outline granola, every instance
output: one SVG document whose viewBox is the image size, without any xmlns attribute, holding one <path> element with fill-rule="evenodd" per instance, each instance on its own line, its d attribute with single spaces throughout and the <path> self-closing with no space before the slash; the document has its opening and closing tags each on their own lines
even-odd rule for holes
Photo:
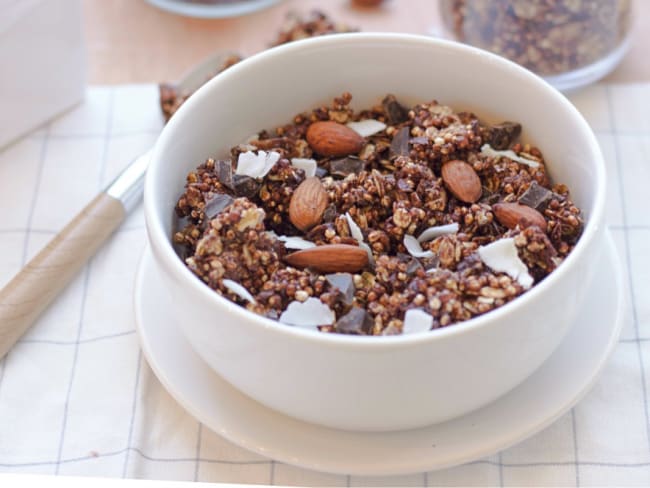
<svg viewBox="0 0 650 488">
<path fill-rule="evenodd" d="M 446 25 L 455 35 L 458 40 L 486 49 L 508 58 L 541 75 L 555 75 L 578 69 L 595 63 L 619 47 L 624 41 L 630 29 L 630 0 L 443 0 L 441 4 L 442 16 Z"/>
<path fill-rule="evenodd" d="M 390 94 L 369 110 L 353 111 L 350 94 L 344 93 L 329 105 L 295 116 L 292 122 L 259 134 L 230 150 L 230 159 L 209 159 L 187 175 L 185 189 L 175 206 L 180 226 L 172 238 L 188 267 L 213 290 L 253 312 L 293 326 L 314 328 L 323 332 L 362 335 L 395 335 L 443 327 L 478 316 L 509 302 L 545 278 L 568 256 L 582 233 L 583 218 L 564 184 L 550 184 L 541 150 L 518 141 L 522 126 L 513 122 L 489 125 L 471 113 L 459 112 L 434 100 L 407 109 Z"/>
</svg>

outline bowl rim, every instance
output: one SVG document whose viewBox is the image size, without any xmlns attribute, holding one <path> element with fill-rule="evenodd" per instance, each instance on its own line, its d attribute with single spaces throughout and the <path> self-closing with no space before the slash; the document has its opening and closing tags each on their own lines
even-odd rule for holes
<svg viewBox="0 0 650 488">
<path fill-rule="evenodd" d="M 199 296 L 201 301 L 231 314 L 230 319 L 234 321 L 247 321 L 263 329 L 269 329 L 290 339 L 316 342 L 323 346 L 385 350 L 443 340 L 484 328 L 507 317 L 514 309 L 526 307 L 528 303 L 538 299 L 568 274 L 594 239 L 599 235 L 604 217 L 606 193 L 606 173 L 603 155 L 594 133 L 584 118 L 568 99 L 544 80 L 526 69 L 504 58 L 478 48 L 451 41 L 437 39 L 422 35 L 394 33 L 366 32 L 338 34 L 302 40 L 271 48 L 246 58 L 210 80 L 193 94 L 174 115 L 157 138 L 145 179 L 144 208 L 148 240 L 154 255 L 167 274 Z M 196 277 L 174 251 L 171 240 L 164 230 L 162 219 L 158 218 L 155 203 L 157 190 L 154 184 L 159 167 L 163 142 L 173 136 L 177 126 L 182 126 L 190 113 L 225 79 L 238 76 L 239 72 L 260 61 L 279 56 L 289 56 L 294 52 L 326 46 L 344 46 L 349 48 L 351 44 L 380 43 L 398 43 L 406 46 L 415 45 L 454 51 L 464 57 L 484 58 L 517 79 L 546 94 L 569 113 L 585 136 L 596 157 L 592 162 L 596 184 L 593 190 L 593 207 L 587 218 L 582 234 L 575 247 L 559 267 L 541 282 L 513 300 L 487 313 L 452 325 L 414 334 L 386 336 L 366 336 L 326 333 L 286 324 L 251 312 L 215 292 Z"/>
</svg>

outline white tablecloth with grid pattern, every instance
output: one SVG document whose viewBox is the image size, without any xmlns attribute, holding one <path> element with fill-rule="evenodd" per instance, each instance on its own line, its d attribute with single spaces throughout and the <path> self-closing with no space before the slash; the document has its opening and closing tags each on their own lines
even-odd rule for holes
<svg viewBox="0 0 650 488">
<path fill-rule="evenodd" d="M 133 287 L 136 268 L 146 241 L 141 208 L 135 211 L 0 365 L 0 472 L 33 473 L 265 484 L 354 486 L 359 485 L 650 485 L 650 428 L 648 402 L 650 355 L 650 213 L 647 202 L 650 185 L 650 84 L 600 85 L 591 87 L 571 97 L 595 130 L 603 149 L 611 181 L 607 219 L 624 266 L 627 303 L 622 337 L 596 386 L 575 408 L 541 433 L 516 446 L 485 459 L 442 471 L 387 478 L 369 478 L 316 473 L 272 461 L 237 447 L 200 425 L 165 392 L 143 358 L 134 329 Z M 155 85 L 126 85 L 89 87 L 85 103 L 0 152 L 0 286 L 4 283 L 131 159 L 152 145 L 162 125 Z"/>
</svg>

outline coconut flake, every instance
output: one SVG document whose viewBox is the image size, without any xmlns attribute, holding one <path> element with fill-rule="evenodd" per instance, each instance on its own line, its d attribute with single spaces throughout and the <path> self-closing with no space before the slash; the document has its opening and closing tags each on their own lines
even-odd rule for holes
<svg viewBox="0 0 650 488">
<path fill-rule="evenodd" d="M 425 332 L 430 330 L 433 324 L 433 317 L 427 313 L 420 309 L 410 309 L 406 311 L 402 331 L 403 334 L 409 334 Z"/>
<path fill-rule="evenodd" d="M 481 259 L 488 267 L 497 272 L 505 272 L 514 279 L 516 279 L 524 289 L 530 288 L 534 282 L 532 276 L 528 273 L 528 269 L 523 261 L 519 257 L 513 238 L 503 238 L 492 243 L 478 248 L 478 253 Z"/>
<path fill-rule="evenodd" d="M 522 164 L 528 165 L 529 167 L 536 168 L 540 167 L 540 162 L 530 159 L 525 158 L 518 155 L 512 150 L 496 150 L 492 148 L 489 144 L 484 144 L 481 148 L 481 154 L 491 157 L 506 157 L 512 160 Z"/>
<path fill-rule="evenodd" d="M 368 256 L 369 264 L 371 267 L 375 267 L 375 262 L 371 247 L 366 243 L 364 242 L 359 242 L 359 247 L 363 249 L 367 252 Z"/>
<path fill-rule="evenodd" d="M 302 302 L 296 301 L 291 302 L 286 309 L 280 316 L 279 321 L 289 325 L 314 328 L 320 325 L 330 325 L 334 323 L 336 318 L 334 312 L 326 305 L 318 299 L 310 296 L 306 301 Z"/>
<path fill-rule="evenodd" d="M 249 291 L 240 284 L 232 280 L 228 279 L 223 279 L 222 282 L 224 286 L 237 295 L 241 298 L 254 304 L 258 303 L 256 301 Z"/>
<path fill-rule="evenodd" d="M 316 173 L 317 166 L 317 162 L 313 159 L 309 158 L 292 158 L 291 161 L 292 166 L 301 169 L 305 172 L 305 177 L 314 177 Z"/>
<path fill-rule="evenodd" d="M 270 237 L 282 241 L 286 249 L 294 249 L 301 250 L 311 248 L 316 246 L 316 244 L 312 242 L 297 236 L 290 236 L 280 235 L 276 234 L 273 230 L 270 230 L 265 233 Z"/>
<path fill-rule="evenodd" d="M 363 234 L 360 228 L 356 223 L 347 211 L 345 215 L 350 230 L 351 236 L 360 243 L 364 242 Z"/>
<path fill-rule="evenodd" d="M 404 236 L 403 243 L 406 249 L 411 256 L 418 258 L 430 258 L 434 256 L 434 253 L 430 251 L 424 251 L 421 246 L 417 239 L 413 236 L 408 234 Z"/>
<path fill-rule="evenodd" d="M 353 130 L 363 137 L 367 137 L 375 134 L 387 128 L 387 125 L 379 121 L 372 119 L 366 119 L 356 122 L 348 122 L 346 125 Z"/>
<path fill-rule="evenodd" d="M 353 219 L 351 215 L 347 211 L 345 215 L 349 227 L 351 236 L 358 242 L 359 246 L 367 252 L 369 259 L 369 264 L 373 267 L 375 263 L 374 258 L 372 250 L 368 244 L 364 240 L 363 234 L 360 228 Z"/>
<path fill-rule="evenodd" d="M 416 240 L 420 243 L 432 240 L 440 236 L 450 234 L 457 233 L 459 229 L 458 223 L 452 223 L 450 224 L 430 227 L 424 230 Z"/>
<path fill-rule="evenodd" d="M 285 248 L 289 249 L 293 249 L 302 250 L 311 248 L 316 246 L 316 244 L 312 242 L 296 236 L 277 236 L 276 238 L 284 243 Z"/>
<path fill-rule="evenodd" d="M 280 154 L 274 151 L 266 152 L 261 150 L 256 153 L 252 151 L 241 152 L 238 158 L 238 162 L 235 174 L 247 176 L 254 178 L 261 178 L 265 176 L 277 162 L 280 158 Z"/>
</svg>

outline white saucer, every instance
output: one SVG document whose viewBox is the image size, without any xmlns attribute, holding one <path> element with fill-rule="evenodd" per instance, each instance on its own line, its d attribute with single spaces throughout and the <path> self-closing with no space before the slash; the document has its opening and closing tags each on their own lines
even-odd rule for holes
<svg viewBox="0 0 650 488">
<path fill-rule="evenodd" d="M 173 397 L 204 425 L 236 444 L 262 455 L 290 464 L 325 472 L 361 475 L 388 475 L 428 471 L 452 466 L 485 457 L 519 442 L 546 427 L 572 407 L 591 387 L 618 340 L 622 322 L 621 276 L 620 265 L 612 240 L 608 235 L 602 261 L 594 264 L 599 270 L 588 293 L 589 302 L 561 345 L 543 366 L 521 385 L 490 405 L 461 418 L 419 429 L 385 433 L 365 433 L 336 430 L 298 421 L 271 410 L 242 394 L 210 369 L 192 350 L 166 309 L 169 305 L 162 292 L 150 251 L 145 251 L 136 280 L 135 300 L 138 329 L 143 351 L 154 372 Z"/>
<path fill-rule="evenodd" d="M 280 0 L 249 0 L 232 3 L 218 4 L 209 4 L 193 3 L 181 0 L 146 0 L 152 5 L 166 11 L 188 17 L 203 18 L 223 18 L 241 16 L 263 9 L 267 8 L 277 3 Z"/>
</svg>

